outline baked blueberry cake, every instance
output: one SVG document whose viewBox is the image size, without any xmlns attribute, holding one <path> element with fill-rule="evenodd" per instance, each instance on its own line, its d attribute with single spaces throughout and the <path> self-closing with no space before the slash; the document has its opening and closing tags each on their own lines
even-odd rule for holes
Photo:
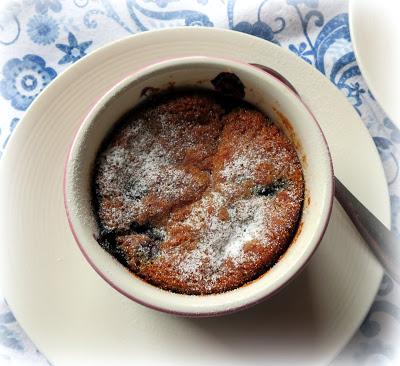
<svg viewBox="0 0 400 366">
<path fill-rule="evenodd" d="M 265 273 L 287 249 L 296 231 L 302 208 L 304 193 L 304 183 L 301 165 L 293 145 L 283 132 L 267 117 L 251 105 L 204 92 L 184 91 L 163 95 L 135 109 L 124 117 L 104 143 L 98 155 L 93 176 L 94 206 L 101 230 L 98 242 L 138 277 L 162 289 L 185 294 L 205 294 L 220 293 L 237 288 Z"/>
</svg>

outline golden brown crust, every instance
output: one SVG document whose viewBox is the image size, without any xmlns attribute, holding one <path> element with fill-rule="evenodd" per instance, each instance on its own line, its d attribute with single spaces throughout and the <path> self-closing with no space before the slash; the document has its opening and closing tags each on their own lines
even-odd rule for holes
<svg viewBox="0 0 400 366">
<path fill-rule="evenodd" d="M 195 94 L 171 98 L 137 113 L 115 134 L 99 157 L 95 177 L 100 223 L 106 230 L 116 232 L 115 246 L 119 256 L 132 271 L 147 281 L 162 288 L 180 293 L 195 294 L 219 293 L 238 287 L 262 274 L 284 253 L 294 233 L 301 211 L 304 193 L 304 185 L 301 167 L 294 147 L 281 130 L 258 111 L 243 106 L 226 114 L 214 98 Z"/>
</svg>

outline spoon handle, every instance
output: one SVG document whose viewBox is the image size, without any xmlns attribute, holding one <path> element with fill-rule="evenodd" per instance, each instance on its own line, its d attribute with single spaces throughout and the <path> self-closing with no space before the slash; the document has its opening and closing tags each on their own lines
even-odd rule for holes
<svg viewBox="0 0 400 366">
<path fill-rule="evenodd" d="M 400 239 L 376 218 L 335 176 L 335 196 L 369 247 L 381 264 L 397 283 L 400 283 Z M 282 82 L 300 97 L 300 95 L 291 83 L 282 75 L 275 70 L 263 65 L 252 63 L 250 64 L 273 76 Z"/>
<path fill-rule="evenodd" d="M 363 238 L 382 265 L 397 283 L 400 283 L 400 240 L 357 199 L 335 176 L 335 196 Z"/>
</svg>

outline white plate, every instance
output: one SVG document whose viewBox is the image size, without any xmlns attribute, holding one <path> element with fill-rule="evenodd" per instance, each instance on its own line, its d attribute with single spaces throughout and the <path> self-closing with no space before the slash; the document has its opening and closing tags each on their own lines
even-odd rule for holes
<svg viewBox="0 0 400 366">
<path fill-rule="evenodd" d="M 109 287 L 88 265 L 79 251 L 69 230 L 63 206 L 62 179 L 65 157 L 74 132 L 94 102 L 113 84 L 145 64 L 170 57 L 198 54 L 229 57 L 264 64 L 277 69 L 293 83 L 319 120 L 330 145 L 337 176 L 386 224 L 390 222 L 388 192 L 383 170 L 373 142 L 358 116 L 342 94 L 320 73 L 294 55 L 268 42 L 243 34 L 224 30 L 184 28 L 149 32 L 133 36 L 107 46 L 84 58 L 58 77 L 33 104 L 11 138 L 2 163 L 0 192 L 2 244 L 0 262 L 2 285 L 7 299 L 18 320 L 38 347 L 54 365 L 95 365 L 154 364 L 172 365 L 187 364 L 206 364 L 233 365 L 293 362 L 309 365 L 327 363 L 333 359 L 358 327 L 370 306 L 381 279 L 382 271 L 339 206 L 335 204 L 332 219 L 323 242 L 306 270 L 286 288 L 270 300 L 251 309 L 227 317 L 194 320 L 162 314 L 133 303 Z"/>
<path fill-rule="evenodd" d="M 400 12 L 400 0 L 385 0 L 381 1 L 373 0 L 351 0 L 349 10 L 349 22 L 352 42 L 358 64 L 361 70 L 362 74 L 373 94 L 385 111 L 397 126 L 400 127 L 400 107 L 398 89 L 400 82 L 400 24 L 399 20 Z"/>
</svg>

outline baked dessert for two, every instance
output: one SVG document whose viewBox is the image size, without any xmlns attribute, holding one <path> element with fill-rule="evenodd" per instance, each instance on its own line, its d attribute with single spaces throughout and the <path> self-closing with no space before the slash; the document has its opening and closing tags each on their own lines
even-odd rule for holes
<svg viewBox="0 0 400 366">
<path fill-rule="evenodd" d="M 261 275 L 271 267 L 287 249 L 296 231 L 302 208 L 304 193 L 304 183 L 301 166 L 293 145 L 281 130 L 253 106 L 209 92 L 184 91 L 165 94 L 135 109 L 126 116 L 107 139 L 98 155 L 93 176 L 94 206 L 101 230 L 99 243 L 135 274 L 151 284 L 170 291 L 187 294 L 208 294 L 224 292 L 239 287 Z"/>
</svg>

